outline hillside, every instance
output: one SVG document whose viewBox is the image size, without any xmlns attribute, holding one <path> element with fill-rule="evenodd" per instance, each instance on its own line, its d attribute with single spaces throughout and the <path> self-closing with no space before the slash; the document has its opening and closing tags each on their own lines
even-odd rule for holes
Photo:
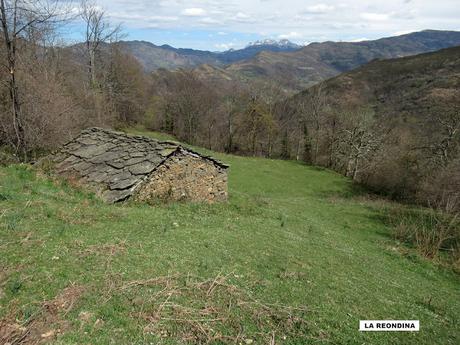
<svg viewBox="0 0 460 345">
<path fill-rule="evenodd" d="M 177 203 L 153 206 L 131 203 L 109 206 L 75 186 L 38 174 L 27 164 L 0 168 L 0 342 L 71 344 L 91 343 L 104 344 L 150 343 L 159 344 L 213 343 L 294 344 L 458 344 L 460 303 L 459 277 L 452 272 L 418 256 L 414 251 L 395 242 L 390 236 L 392 230 L 384 221 L 387 202 L 369 199 L 354 189 L 350 181 L 335 173 L 294 162 L 242 157 L 212 153 L 231 166 L 229 179 L 230 199 L 228 203 L 212 205 Z M 359 319 L 420 319 L 422 331 L 410 334 L 402 332 L 376 333 L 357 332 Z"/>
<path fill-rule="evenodd" d="M 320 81 L 350 70 L 376 59 L 387 59 L 407 56 L 434 51 L 444 48 L 460 45 L 460 32 L 428 30 L 400 36 L 380 39 L 374 41 L 352 42 L 335 42 L 313 43 L 296 52 L 282 53 L 263 52 L 251 59 L 235 63 L 227 67 L 227 70 L 237 76 L 244 78 L 255 78 L 276 81 L 290 90 L 301 90 Z"/>
<path fill-rule="evenodd" d="M 336 108 L 359 107 L 372 107 L 376 113 L 381 115 L 390 114 L 401 118 L 414 116 L 420 119 L 427 119 L 431 116 L 433 111 L 432 107 L 441 103 L 454 105 L 460 98 L 460 47 L 455 47 L 436 52 L 423 54 L 404 58 L 375 61 L 326 81 L 321 85 L 328 96 L 328 103 Z M 307 90 L 293 98 L 298 100 L 307 95 L 311 90 Z"/>
<path fill-rule="evenodd" d="M 220 65 L 221 63 L 218 59 L 215 53 L 189 49 L 177 49 L 167 45 L 159 46 L 153 44 L 153 43 L 142 41 L 123 41 L 118 43 L 122 50 L 134 56 L 141 64 L 147 72 L 153 71 L 159 69 L 159 68 L 174 69 L 182 67 L 189 68 L 195 67 L 199 65 L 208 63 L 211 64 Z"/>
<path fill-rule="evenodd" d="M 308 127 L 318 148 L 315 164 L 332 168 L 345 174 L 381 193 L 397 198 L 426 205 L 436 205 L 441 208 L 460 209 L 460 205 L 457 201 L 460 191 L 460 83 L 460 46 L 429 53 L 396 59 L 378 60 L 318 84 L 291 98 L 290 103 L 292 109 L 309 109 L 316 104 L 321 104 L 316 120 L 307 112 L 297 112 L 298 118 L 287 113 L 279 115 L 288 125 L 288 131 L 292 133 L 299 132 L 299 119 L 306 118 Z"/>
<path fill-rule="evenodd" d="M 259 53 L 263 51 L 280 52 L 287 52 L 296 51 L 302 47 L 293 44 L 285 39 L 279 42 L 274 41 L 256 42 L 242 49 L 230 50 L 223 52 L 215 52 L 190 49 L 176 48 L 166 45 L 158 46 L 152 43 L 144 41 L 122 41 L 117 44 L 126 52 L 134 56 L 142 65 L 147 72 L 155 71 L 160 68 L 172 69 L 185 68 L 192 68 L 204 64 L 208 64 L 216 66 L 221 66 L 242 60 L 251 58 Z"/>
</svg>

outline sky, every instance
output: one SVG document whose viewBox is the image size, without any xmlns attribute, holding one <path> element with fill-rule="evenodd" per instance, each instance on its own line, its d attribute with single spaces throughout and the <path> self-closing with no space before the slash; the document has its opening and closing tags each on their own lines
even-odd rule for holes
<svg viewBox="0 0 460 345">
<path fill-rule="evenodd" d="M 180 48 L 190 48 L 215 51 L 244 48 L 249 42 L 266 39 L 287 39 L 299 44 L 327 41 L 358 41 L 398 35 L 426 29 L 451 30 L 460 31 L 460 0 L 379 0 L 375 1 L 341 0 L 230 0 L 223 1 L 212 0 L 96 0 L 98 6 L 104 9 L 108 20 L 115 24 L 121 23 L 127 40 L 146 40 L 158 45 L 167 44 Z M 81 25 L 75 24 L 70 34 L 73 40 L 78 40 L 82 35 Z"/>
</svg>

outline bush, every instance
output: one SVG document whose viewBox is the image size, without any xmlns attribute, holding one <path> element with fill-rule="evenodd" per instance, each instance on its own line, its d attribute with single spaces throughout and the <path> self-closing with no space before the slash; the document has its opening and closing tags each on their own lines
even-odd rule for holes
<svg viewBox="0 0 460 345">
<path fill-rule="evenodd" d="M 12 154 L 0 148 L 0 166 L 7 166 L 13 164 L 19 163 L 19 160 Z"/>
<path fill-rule="evenodd" d="M 393 235 L 397 240 L 414 246 L 420 254 L 428 258 L 436 258 L 440 257 L 442 253 L 446 253 L 454 263 L 460 263 L 460 220 L 458 214 L 452 214 L 442 213 L 433 209 L 414 210 L 398 209 L 394 209 L 390 214 L 389 218 L 394 230 Z"/>
</svg>

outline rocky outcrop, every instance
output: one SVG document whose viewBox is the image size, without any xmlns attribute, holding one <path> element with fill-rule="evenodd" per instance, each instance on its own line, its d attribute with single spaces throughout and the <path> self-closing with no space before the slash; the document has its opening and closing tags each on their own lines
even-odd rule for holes
<svg viewBox="0 0 460 345">
<path fill-rule="evenodd" d="M 170 169 L 175 165 L 182 165 L 181 160 L 187 161 L 186 156 L 192 157 L 208 167 L 207 173 L 213 175 L 223 175 L 226 185 L 226 170 L 227 166 L 212 158 L 200 155 L 181 146 L 175 142 L 159 141 L 141 136 L 134 136 L 98 128 L 92 128 L 84 131 L 75 139 L 65 145 L 57 154 L 50 158 L 57 173 L 78 180 L 92 189 L 104 200 L 111 203 L 125 200 L 137 193 L 144 196 L 138 198 L 146 201 L 146 195 L 156 196 L 152 193 L 143 192 L 143 188 L 147 185 L 150 191 L 154 189 L 152 181 L 162 184 L 162 180 L 158 178 L 159 174 L 153 172 L 169 160 L 167 165 Z M 221 184 L 215 186 L 206 183 L 207 189 L 213 189 L 212 193 L 204 193 L 196 191 L 187 193 L 189 200 L 209 201 L 222 200 L 226 198 L 226 189 Z M 170 186 L 174 181 L 179 188 L 184 183 L 178 175 L 176 181 L 170 174 L 166 177 Z M 198 173 L 192 172 L 197 186 L 204 184 L 199 179 L 205 176 Z M 185 199 L 176 197 L 175 193 L 171 199 Z M 213 194 L 219 194 L 221 198 L 216 198 Z M 221 193 L 225 189 L 225 198 Z M 191 181 L 187 181 L 190 186 Z"/>
</svg>

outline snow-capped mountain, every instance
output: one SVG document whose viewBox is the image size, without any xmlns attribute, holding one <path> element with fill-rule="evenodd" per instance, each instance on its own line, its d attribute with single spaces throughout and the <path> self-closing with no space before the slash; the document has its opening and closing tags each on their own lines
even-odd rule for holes
<svg viewBox="0 0 460 345">
<path fill-rule="evenodd" d="M 292 42 L 287 39 L 276 40 L 272 39 L 265 39 L 263 40 L 259 40 L 254 42 L 250 42 L 247 46 L 247 47 L 260 46 L 272 46 L 280 48 L 295 49 L 302 47 Z"/>
</svg>

